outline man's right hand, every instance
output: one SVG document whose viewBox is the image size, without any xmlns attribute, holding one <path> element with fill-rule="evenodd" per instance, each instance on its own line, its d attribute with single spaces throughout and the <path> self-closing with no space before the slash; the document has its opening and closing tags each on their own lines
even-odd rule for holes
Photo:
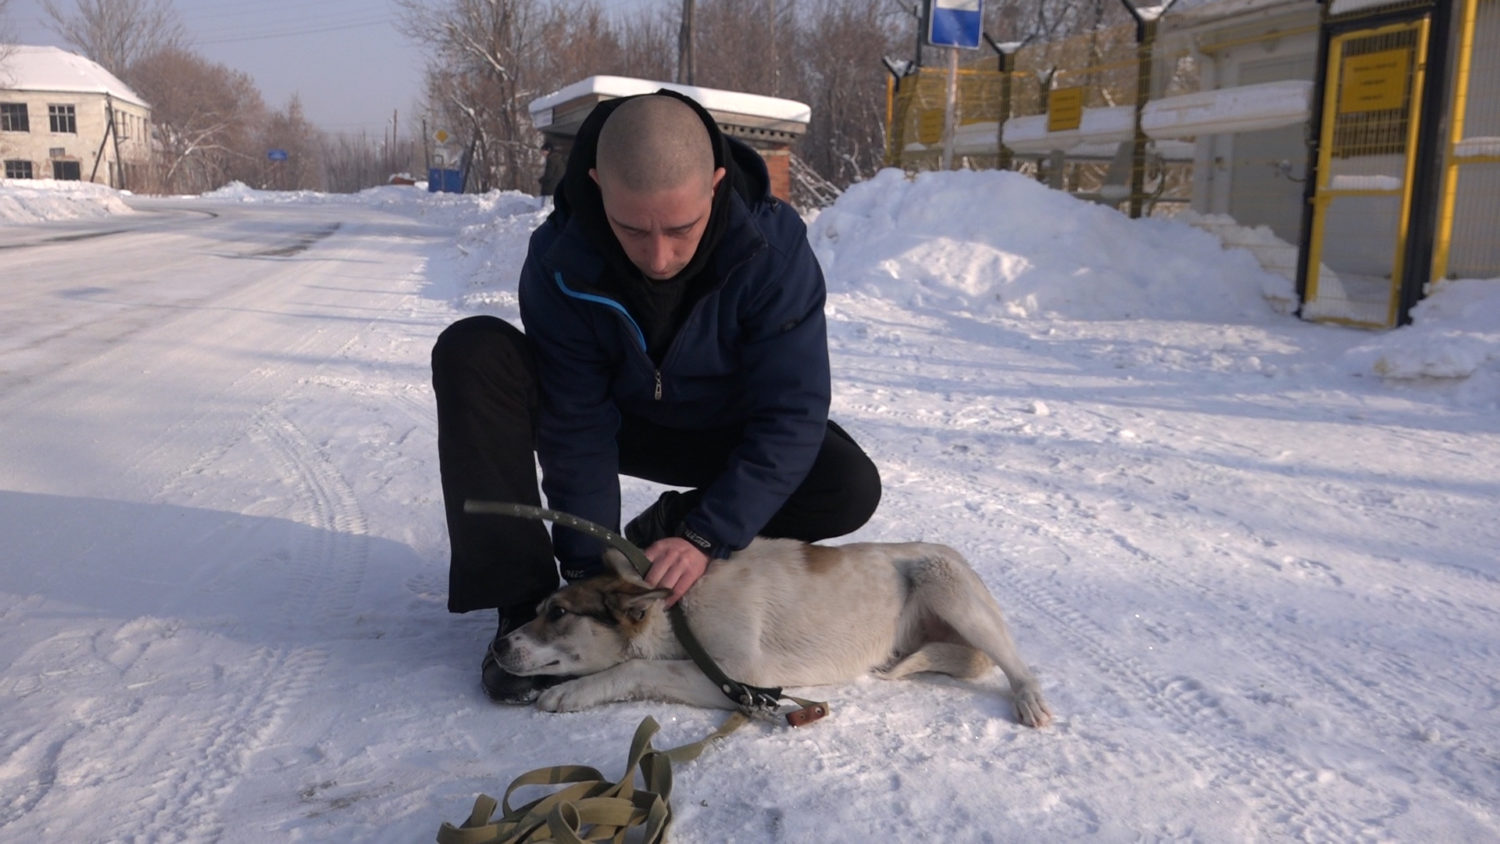
<svg viewBox="0 0 1500 844">
<path fill-rule="evenodd" d="M 666 605 L 670 607 L 679 601 L 688 590 L 705 573 L 709 558 L 703 551 L 685 539 L 678 537 L 668 537 L 654 543 L 644 550 L 652 565 L 644 579 L 651 587 L 671 589 L 672 593 Z"/>
</svg>

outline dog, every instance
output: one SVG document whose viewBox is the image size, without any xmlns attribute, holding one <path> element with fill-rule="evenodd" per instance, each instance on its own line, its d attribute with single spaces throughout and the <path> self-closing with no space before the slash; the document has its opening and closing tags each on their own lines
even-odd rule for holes
<svg viewBox="0 0 1500 844">
<path fill-rule="evenodd" d="M 704 647 L 728 676 L 747 684 L 769 687 L 815 686 L 846 682 L 869 673 L 894 680 L 920 672 L 937 672 L 972 680 L 998 664 L 1008 680 L 1018 721 L 1026 726 L 1044 727 L 1053 717 L 1034 676 L 1020 657 L 995 599 L 962 555 L 947 546 L 924 543 L 861 543 L 831 546 L 762 537 L 727 559 L 711 561 L 704 575 L 680 600 L 687 622 Z M 538 616 L 495 644 L 500 667 L 517 675 L 561 675 L 571 678 L 543 690 L 536 704 L 547 711 L 574 711 L 619 700 L 656 699 L 710 708 L 734 708 L 734 704 L 692 663 L 674 635 L 664 602 L 671 590 L 651 588 L 617 550 L 605 553 L 606 573 L 562 587 L 539 605 Z"/>
</svg>

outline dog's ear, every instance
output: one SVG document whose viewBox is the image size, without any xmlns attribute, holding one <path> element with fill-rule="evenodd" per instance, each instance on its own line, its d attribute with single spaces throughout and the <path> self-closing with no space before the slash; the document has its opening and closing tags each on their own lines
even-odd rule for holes
<svg viewBox="0 0 1500 844">
<path fill-rule="evenodd" d="M 641 622 L 651 608 L 671 596 L 671 590 L 660 588 L 642 588 L 616 591 L 609 594 L 607 601 L 614 612 L 633 622 Z"/>
<path fill-rule="evenodd" d="M 619 577 L 631 583 L 644 586 L 645 582 L 632 564 L 623 553 L 614 548 L 607 548 L 602 557 L 606 569 Z"/>
</svg>

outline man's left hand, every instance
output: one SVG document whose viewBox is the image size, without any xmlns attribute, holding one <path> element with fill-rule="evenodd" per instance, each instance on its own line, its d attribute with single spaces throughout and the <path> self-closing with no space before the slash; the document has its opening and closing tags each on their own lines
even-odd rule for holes
<svg viewBox="0 0 1500 844">
<path fill-rule="evenodd" d="M 680 537 L 668 537 L 654 543 L 644 550 L 652 565 L 645 578 L 647 583 L 653 587 L 667 588 L 672 591 L 666 605 L 671 606 L 678 602 L 688 590 L 705 572 L 709 559 L 707 555 L 693 544 Z"/>
</svg>

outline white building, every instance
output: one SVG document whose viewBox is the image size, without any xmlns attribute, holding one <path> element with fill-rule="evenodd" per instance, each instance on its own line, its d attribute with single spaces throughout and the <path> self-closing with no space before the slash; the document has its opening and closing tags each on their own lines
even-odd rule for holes
<svg viewBox="0 0 1500 844">
<path fill-rule="evenodd" d="M 6 178 L 85 180 L 127 188 L 140 182 L 149 158 L 150 107 L 139 95 L 95 62 L 55 46 L 0 45 L 0 153 Z M 109 132 L 112 117 L 115 132 Z"/>
</svg>

